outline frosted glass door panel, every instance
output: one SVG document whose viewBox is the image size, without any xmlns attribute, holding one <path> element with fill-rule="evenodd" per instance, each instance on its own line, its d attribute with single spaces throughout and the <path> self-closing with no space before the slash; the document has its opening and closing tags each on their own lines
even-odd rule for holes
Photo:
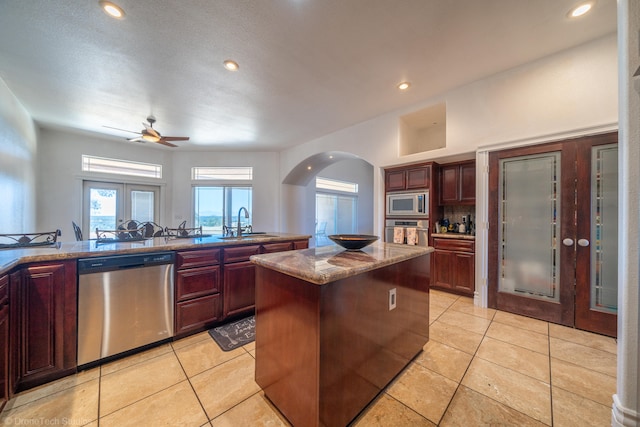
<svg viewBox="0 0 640 427">
<path fill-rule="evenodd" d="M 617 268 L 618 252 L 617 248 L 618 218 L 618 151 L 617 144 L 612 145 L 598 146 L 592 147 L 591 205 L 591 288 L 590 309 L 611 313 L 617 313 Z"/>
<path fill-rule="evenodd" d="M 499 192 L 499 247 L 499 292 L 505 292 L 527 297 L 559 302 L 559 275 L 558 268 L 560 264 L 559 253 L 556 249 L 556 243 L 560 230 L 556 218 L 560 217 L 561 188 L 559 184 L 560 180 L 560 152 L 555 152 L 500 160 Z"/>
</svg>

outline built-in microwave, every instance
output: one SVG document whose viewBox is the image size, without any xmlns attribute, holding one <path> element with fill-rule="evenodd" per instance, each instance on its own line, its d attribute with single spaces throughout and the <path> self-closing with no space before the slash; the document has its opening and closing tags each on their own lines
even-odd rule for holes
<svg viewBox="0 0 640 427">
<path fill-rule="evenodd" d="M 400 217 L 416 217 L 418 216 L 428 218 L 429 196 L 428 191 L 421 191 L 418 192 L 387 193 L 387 216 Z"/>
</svg>

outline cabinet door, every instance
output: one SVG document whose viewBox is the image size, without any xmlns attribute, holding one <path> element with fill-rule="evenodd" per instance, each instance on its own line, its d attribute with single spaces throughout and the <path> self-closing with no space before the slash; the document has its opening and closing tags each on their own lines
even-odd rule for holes
<svg viewBox="0 0 640 427">
<path fill-rule="evenodd" d="M 176 303 L 176 335 L 181 335 L 199 329 L 207 328 L 209 324 L 216 322 L 220 317 L 220 294 L 215 294 Z"/>
<path fill-rule="evenodd" d="M 430 182 L 430 166 L 420 166 L 422 167 L 412 168 L 407 170 L 406 175 L 406 189 L 428 189 Z"/>
<path fill-rule="evenodd" d="M 18 303 L 21 307 L 19 329 L 19 375 L 18 390 L 41 384 L 74 372 L 76 367 L 77 315 L 77 294 L 75 261 L 52 264 L 39 264 L 26 267 L 23 271 Z"/>
<path fill-rule="evenodd" d="M 433 286 L 450 289 L 452 286 L 453 280 L 451 267 L 453 262 L 454 253 L 450 251 L 435 250 L 433 253 Z"/>
<path fill-rule="evenodd" d="M 219 292 L 220 288 L 220 266 L 208 266 L 183 270 L 176 272 L 176 301 L 178 302 Z"/>
<path fill-rule="evenodd" d="M 386 191 L 397 191 L 406 189 L 406 170 L 395 170 L 393 171 L 387 171 L 385 174 L 385 183 Z"/>
<path fill-rule="evenodd" d="M 440 204 L 454 204 L 458 202 L 459 194 L 459 169 L 457 165 L 452 166 L 442 166 L 440 170 Z"/>
<path fill-rule="evenodd" d="M 459 173 L 460 175 L 460 193 L 459 197 L 461 204 L 475 204 L 476 199 L 475 195 L 476 189 L 476 170 L 475 161 L 460 165 Z"/>
<path fill-rule="evenodd" d="M 473 294 L 475 289 L 475 257 L 473 253 L 469 253 L 455 252 L 451 258 L 452 264 L 452 288 L 457 291 L 463 292 L 467 294 Z"/>
<path fill-rule="evenodd" d="M 223 294 L 224 303 L 223 304 L 223 316 L 226 317 L 242 314 L 251 314 L 255 307 L 255 265 L 248 260 L 243 262 L 233 263 L 224 265 Z"/>
</svg>

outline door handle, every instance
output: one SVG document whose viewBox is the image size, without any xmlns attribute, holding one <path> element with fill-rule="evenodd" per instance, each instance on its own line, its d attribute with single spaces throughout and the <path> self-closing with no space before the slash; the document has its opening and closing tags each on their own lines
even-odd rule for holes
<svg viewBox="0 0 640 427">
<path fill-rule="evenodd" d="M 566 246 L 573 246 L 574 244 L 574 240 L 570 238 L 566 238 L 561 242 Z"/>
<path fill-rule="evenodd" d="M 579 239 L 578 241 L 578 245 L 582 247 L 586 247 L 589 246 L 590 243 L 589 240 L 585 239 Z"/>
</svg>

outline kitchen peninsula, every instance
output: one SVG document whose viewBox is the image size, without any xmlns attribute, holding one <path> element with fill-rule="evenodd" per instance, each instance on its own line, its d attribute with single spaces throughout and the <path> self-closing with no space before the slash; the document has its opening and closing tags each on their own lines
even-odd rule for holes
<svg viewBox="0 0 640 427">
<path fill-rule="evenodd" d="M 257 265 L 256 280 L 256 380 L 267 396 L 294 426 L 345 426 L 420 352 L 428 340 L 429 310 L 430 255 L 434 248 L 377 242 L 359 251 L 346 251 L 336 246 L 306 249 L 300 251 L 253 256 L 250 260 Z"/>
<path fill-rule="evenodd" d="M 0 250 L 0 378 L 0 408 L 13 393 L 31 388 L 76 372 L 79 364 L 78 343 L 80 332 L 78 317 L 82 311 L 87 311 L 80 297 L 79 280 L 82 264 L 93 259 L 120 259 L 124 256 L 162 254 L 167 256 L 172 274 L 167 274 L 171 287 L 167 294 L 168 306 L 167 339 L 176 339 L 207 329 L 223 321 L 252 313 L 254 308 L 255 267 L 249 260 L 250 255 L 307 248 L 309 235 L 282 233 L 265 233 L 237 238 L 209 237 L 177 238 L 157 237 L 138 241 L 101 243 L 96 241 L 58 242 L 48 246 L 20 247 Z M 128 276 L 119 282 L 126 288 L 142 288 L 142 281 Z M 81 322 L 90 335 L 99 335 L 104 329 L 95 323 Z M 165 307 L 152 306 L 151 311 L 163 311 Z M 130 299 L 134 301 L 148 301 L 148 298 Z"/>
</svg>

